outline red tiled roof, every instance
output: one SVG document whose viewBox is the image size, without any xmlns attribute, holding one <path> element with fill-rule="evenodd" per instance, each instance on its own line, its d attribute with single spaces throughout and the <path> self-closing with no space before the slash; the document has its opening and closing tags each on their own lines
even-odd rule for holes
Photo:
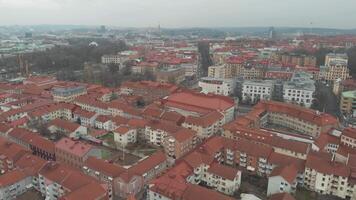
<svg viewBox="0 0 356 200">
<path fill-rule="evenodd" d="M 348 177 L 350 174 L 350 169 L 345 165 L 340 163 L 332 162 L 331 159 L 331 155 L 327 153 L 321 153 L 311 152 L 313 153 L 309 153 L 307 158 L 306 165 L 305 167 L 308 168 L 313 169 L 321 173 L 328 174 L 332 174 L 337 176 Z"/>
<path fill-rule="evenodd" d="M 215 110 L 224 111 L 228 109 L 229 109 L 235 105 L 234 100 L 229 97 L 222 96 L 218 95 L 208 94 L 209 95 L 188 91 L 184 91 L 186 92 L 179 92 L 171 94 L 166 100 L 166 103 L 172 103 L 173 105 L 172 106 L 176 105 L 187 106 L 187 109 L 190 109 L 189 106 L 210 110 Z"/>
<path fill-rule="evenodd" d="M 88 184 L 87 184 L 72 192 L 71 192 L 60 198 L 62 200 L 76 200 L 80 199 L 91 200 L 95 200 L 102 199 L 100 200 L 108 199 L 106 190 L 103 186 L 98 183 L 93 182 Z"/>
<path fill-rule="evenodd" d="M 285 166 L 291 164 L 293 164 L 298 170 L 298 172 L 304 172 L 305 168 L 305 163 L 306 161 L 304 160 L 289 156 L 288 156 L 274 152 L 272 152 L 269 157 L 268 159 L 268 163 L 278 166 Z"/>
<path fill-rule="evenodd" d="M 293 183 L 296 179 L 298 172 L 297 167 L 292 164 L 285 166 L 281 166 L 274 168 L 270 175 L 270 177 L 279 176 L 283 177 L 284 180 L 291 184 L 293 184 Z"/>
<path fill-rule="evenodd" d="M 344 135 L 351 138 L 356 139 L 356 129 L 354 128 L 353 128 L 347 127 L 349 128 L 345 128 L 342 132 L 342 135 Z"/>
<path fill-rule="evenodd" d="M 216 111 L 209 113 L 201 117 L 188 116 L 185 121 L 185 123 L 192 124 L 198 126 L 204 127 L 205 128 L 210 126 L 220 121 L 223 117 L 224 116 L 220 113 Z"/>
<path fill-rule="evenodd" d="M 193 138 L 196 134 L 197 133 L 189 129 L 183 128 L 174 133 L 170 133 L 169 135 L 170 135 L 178 141 L 181 142 L 183 142 L 187 140 L 192 140 Z"/>
<path fill-rule="evenodd" d="M 26 172 L 27 175 L 36 176 L 38 175 L 38 173 L 42 167 L 44 167 L 47 163 L 47 161 L 38 157 L 34 155 L 28 154 L 25 155 L 20 158 L 20 159 L 15 162 L 15 166 L 18 167 Z"/>
<path fill-rule="evenodd" d="M 118 127 L 118 128 L 114 130 L 114 132 L 120 134 L 120 135 L 124 135 L 125 134 L 131 130 L 129 127 L 125 126 L 122 126 Z"/>
<path fill-rule="evenodd" d="M 172 123 L 161 121 L 160 121 L 155 120 L 151 121 L 146 125 L 152 129 L 160 130 L 170 133 L 174 133 L 181 129 L 183 127 L 180 127 Z"/>
<path fill-rule="evenodd" d="M 137 128 L 145 128 L 145 127 L 148 123 L 146 120 L 142 119 L 130 119 L 127 123 L 129 126 Z"/>
<path fill-rule="evenodd" d="M 270 112 L 282 113 L 298 118 L 305 120 L 318 125 L 318 126 L 333 125 L 338 125 L 338 121 L 336 118 L 329 114 L 323 113 L 318 114 L 317 112 L 297 105 L 292 104 L 273 101 L 261 101 L 256 106 L 256 108 L 263 108 Z"/>
<path fill-rule="evenodd" d="M 184 121 L 185 117 L 182 115 L 174 111 L 170 111 L 168 112 L 164 112 L 164 113 L 161 117 L 162 120 L 164 120 L 168 121 L 173 122 L 179 125 L 180 123 Z"/>
<path fill-rule="evenodd" d="M 126 170 L 122 167 L 118 165 L 113 164 L 101 159 L 99 159 L 95 157 L 90 156 L 85 162 L 84 165 L 91 169 L 92 169 L 101 173 L 104 173 L 105 175 L 113 177 L 113 178 L 118 176 Z"/>
<path fill-rule="evenodd" d="M 228 196 L 226 196 L 216 191 L 205 188 L 204 187 L 192 184 L 188 184 L 188 188 L 185 191 L 183 195 L 183 200 L 195 200 L 199 199 L 210 200 L 233 200 L 233 198 Z"/>
<path fill-rule="evenodd" d="M 166 157 L 165 153 L 161 151 L 158 152 L 141 161 L 137 164 L 132 167 L 131 167 L 130 171 L 131 170 L 137 174 L 141 175 L 141 176 L 145 173 L 146 173 L 158 165 L 166 161 L 167 158 Z"/>
<path fill-rule="evenodd" d="M 237 169 L 230 167 L 222 165 L 217 163 L 214 163 L 209 167 L 208 172 L 219 176 L 226 179 L 230 180 L 234 180 L 236 176 L 237 176 L 239 171 Z"/>
<path fill-rule="evenodd" d="M 73 132 L 77 130 L 80 126 L 79 124 L 75 123 L 65 120 L 57 118 L 57 119 L 52 120 L 49 124 L 48 127 L 53 126 L 66 130 L 70 132 Z"/>
<path fill-rule="evenodd" d="M 295 198 L 291 195 L 287 193 L 277 193 L 279 194 L 274 194 L 269 197 L 268 200 L 295 200 Z"/>
<path fill-rule="evenodd" d="M 79 141 L 74 141 L 68 138 L 62 138 L 62 139 L 58 141 L 55 145 L 55 148 L 65 152 L 70 153 L 79 157 L 81 157 L 87 154 L 93 147 L 92 145 L 86 144 Z"/>
<path fill-rule="evenodd" d="M 0 176 L 0 186 L 1 188 L 12 185 L 26 178 L 27 176 L 23 171 L 17 170 L 12 170 L 14 171 L 10 171 Z"/>
</svg>

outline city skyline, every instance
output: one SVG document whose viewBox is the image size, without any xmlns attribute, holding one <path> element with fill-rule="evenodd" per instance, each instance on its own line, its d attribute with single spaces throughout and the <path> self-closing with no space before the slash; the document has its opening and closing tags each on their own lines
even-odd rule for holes
<svg viewBox="0 0 356 200">
<path fill-rule="evenodd" d="M 143 1 L 133 0 L 121 0 L 117 1 L 111 0 L 91 0 L 87 1 L 81 0 L 0 0 L 0 19 L 0 25 L 27 25 L 48 24 L 61 25 L 66 24 L 89 25 L 96 25 L 105 24 L 110 26 L 127 27 L 154 27 L 161 23 L 161 27 L 174 28 L 199 27 L 266 27 L 270 26 L 283 27 L 314 27 L 327 28 L 350 29 L 356 28 L 355 22 L 356 16 L 352 8 L 356 7 L 356 2 L 345 0 L 337 2 L 316 0 L 312 2 L 304 0 L 296 2 L 292 0 L 283 1 L 279 0 L 272 1 L 268 0 L 225 0 L 221 1 L 201 0 L 184 0 L 167 3 L 162 0 Z"/>
</svg>

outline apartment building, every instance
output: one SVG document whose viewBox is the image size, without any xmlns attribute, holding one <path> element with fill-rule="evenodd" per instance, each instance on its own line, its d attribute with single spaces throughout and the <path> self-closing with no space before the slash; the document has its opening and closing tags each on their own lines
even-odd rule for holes
<svg viewBox="0 0 356 200">
<path fill-rule="evenodd" d="M 291 194 L 296 192 L 297 183 L 297 177 L 298 171 L 295 165 L 289 165 L 287 166 L 283 166 L 274 168 L 272 172 L 269 176 L 268 179 L 268 183 L 267 196 L 270 196 L 274 194 L 283 193 L 289 193 Z"/>
<path fill-rule="evenodd" d="M 183 91 L 181 92 L 177 92 L 168 96 L 167 98 L 163 99 L 163 103 L 165 108 L 171 111 L 177 112 L 186 117 L 189 116 L 196 116 L 194 117 L 202 116 L 211 112 L 216 111 L 220 112 L 224 117 L 222 121 L 222 124 L 228 123 L 234 119 L 234 114 L 236 105 L 233 99 L 229 97 L 219 95 L 209 94 L 205 94 L 187 91 Z"/>
<path fill-rule="evenodd" d="M 236 84 L 234 80 L 232 79 L 222 79 L 216 78 L 204 77 L 200 79 L 198 84 L 201 89 L 202 89 L 201 92 L 205 94 L 211 93 L 219 95 L 228 96 L 233 95 Z"/>
<path fill-rule="evenodd" d="M 125 147 L 130 144 L 132 144 L 136 143 L 137 139 L 137 130 L 133 128 L 126 126 L 119 126 L 118 128 L 113 131 L 114 137 L 114 141 L 120 145 L 120 146 Z"/>
<path fill-rule="evenodd" d="M 321 133 L 325 132 L 334 127 L 338 127 L 339 123 L 336 118 L 328 114 L 315 111 L 308 109 L 295 105 L 284 103 L 272 101 L 264 101 L 255 106 L 255 109 L 266 110 L 264 117 L 266 115 L 269 123 L 275 124 L 287 127 L 299 132 L 317 138 Z"/>
<path fill-rule="evenodd" d="M 69 102 L 73 101 L 76 97 L 87 94 L 87 90 L 85 86 L 79 85 L 70 85 L 68 86 L 62 86 L 54 87 L 52 90 L 53 100 L 56 102 Z"/>
<path fill-rule="evenodd" d="M 38 177 L 40 185 L 39 190 L 46 199 L 51 200 L 66 199 L 64 200 L 85 199 L 92 198 L 100 200 L 108 199 L 109 194 L 108 187 L 105 183 L 98 181 L 91 177 L 86 175 L 78 170 L 72 168 L 64 164 L 56 163 L 50 163 L 39 171 Z"/>
<path fill-rule="evenodd" d="M 30 176 L 27 175 L 24 171 L 20 170 L 14 170 L 0 176 L 0 199 L 7 200 L 16 199 L 16 197 L 26 192 L 31 185 L 32 181 Z"/>
<path fill-rule="evenodd" d="M 348 66 L 348 56 L 345 54 L 337 54 L 331 53 L 326 55 L 325 60 L 325 66 L 321 66 L 320 69 L 319 79 L 329 81 L 335 81 L 339 79 L 344 80 L 348 79 L 350 76 Z"/>
<path fill-rule="evenodd" d="M 330 154 L 316 153 L 310 153 L 308 157 L 305 167 L 304 180 L 304 184 L 307 189 L 322 194 L 328 194 L 336 196 L 342 198 L 349 198 L 353 197 L 353 186 L 349 184 L 350 169 L 344 164 L 339 163 L 332 161 Z"/>
<path fill-rule="evenodd" d="M 242 101 L 249 103 L 255 103 L 259 101 L 260 100 L 269 100 L 272 98 L 272 94 L 274 89 L 274 82 L 270 80 L 247 80 L 249 81 L 244 81 L 242 85 Z"/>
<path fill-rule="evenodd" d="M 50 132 L 53 133 L 58 133 L 66 135 L 68 137 L 73 138 L 77 138 L 83 135 L 87 135 L 88 128 L 79 124 L 70 121 L 59 119 L 59 118 L 50 122 L 47 127 Z"/>
<path fill-rule="evenodd" d="M 163 145 L 164 139 L 168 136 L 172 134 L 173 134 L 181 129 L 182 128 L 172 123 L 160 121 L 155 121 L 155 120 L 148 123 L 145 128 L 145 137 L 149 143 L 159 146 Z"/>
<path fill-rule="evenodd" d="M 229 79 L 233 78 L 232 74 L 232 70 L 231 66 L 227 65 L 220 65 L 218 66 L 210 66 L 208 69 L 208 77 L 212 78 Z"/>
<path fill-rule="evenodd" d="M 315 87 L 315 83 L 313 79 L 312 80 L 312 75 L 302 72 L 295 72 L 292 77 L 290 81 L 285 82 L 283 85 L 283 98 L 285 102 L 293 103 L 296 104 L 301 105 L 308 108 L 312 105 L 314 99 Z"/>
<path fill-rule="evenodd" d="M 356 147 L 356 129 L 348 127 L 349 128 L 345 128 L 342 132 L 341 138 L 340 139 L 340 143 L 345 146 L 355 149 Z"/>
<path fill-rule="evenodd" d="M 344 114 L 347 115 L 356 116 L 356 90 L 352 90 L 354 91 L 346 91 L 341 93 L 340 107 L 340 111 Z"/>
<path fill-rule="evenodd" d="M 182 129 L 174 133 L 170 133 L 164 140 L 163 142 L 163 146 L 167 156 L 173 159 L 178 159 L 180 158 L 190 151 L 197 145 L 196 132 L 185 128 Z"/>
<path fill-rule="evenodd" d="M 97 157 L 89 157 L 85 162 L 82 169 L 83 173 L 92 177 L 93 177 L 99 181 L 107 183 L 110 192 L 109 193 L 109 199 L 113 199 L 115 195 L 116 197 L 120 196 L 119 191 L 113 190 L 119 186 L 117 186 L 118 182 L 118 178 L 121 174 L 125 172 L 125 169 L 121 166 L 109 163 L 104 160 L 96 158 Z"/>
<path fill-rule="evenodd" d="M 77 168 L 81 169 L 84 163 L 89 156 L 92 156 L 100 158 L 101 156 L 101 151 L 93 146 L 83 143 L 79 141 L 75 141 L 68 138 L 62 138 L 62 139 L 58 141 L 55 145 L 56 160 L 61 163 L 66 164 L 75 168 Z"/>
<path fill-rule="evenodd" d="M 221 130 L 223 118 L 224 116 L 220 113 L 216 111 L 215 111 L 200 117 L 190 116 L 187 117 L 182 125 L 184 127 L 192 130 L 196 132 L 198 137 L 204 139 L 204 138 L 208 138 L 219 133 Z"/>
<path fill-rule="evenodd" d="M 185 79 L 185 69 L 183 68 L 161 68 L 163 69 L 159 69 L 156 73 L 156 78 L 157 82 L 162 83 L 178 84 L 182 83 Z"/>
</svg>

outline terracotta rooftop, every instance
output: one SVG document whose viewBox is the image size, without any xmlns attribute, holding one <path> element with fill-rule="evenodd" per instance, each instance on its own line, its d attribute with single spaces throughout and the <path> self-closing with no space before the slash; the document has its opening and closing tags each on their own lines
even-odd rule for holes
<svg viewBox="0 0 356 200">
<path fill-rule="evenodd" d="M 90 145 L 79 141 L 74 141 L 68 138 L 62 138 L 62 139 L 58 141 L 55 145 L 55 148 L 59 150 L 67 152 L 79 157 L 82 157 L 88 153 L 88 152 L 94 147 Z"/>
<path fill-rule="evenodd" d="M 85 166 L 91 169 L 99 172 L 111 177 L 116 177 L 118 176 L 126 170 L 122 167 L 118 165 L 113 164 L 101 159 L 96 158 L 91 156 L 85 161 L 84 166 Z"/>
<path fill-rule="evenodd" d="M 57 119 L 52 120 L 49 124 L 48 127 L 53 126 L 66 130 L 70 132 L 73 132 L 77 130 L 80 126 L 81 125 L 70 121 L 69 121 L 57 118 Z"/>
<path fill-rule="evenodd" d="M 230 180 L 234 180 L 238 174 L 239 171 L 235 168 L 230 167 L 222 165 L 223 164 L 214 163 L 209 167 L 208 172 L 219 176 L 226 179 Z"/>
<path fill-rule="evenodd" d="M 295 200 L 295 198 L 291 195 L 287 193 L 277 193 L 279 194 L 274 194 L 269 197 L 268 200 Z"/>
<path fill-rule="evenodd" d="M 291 184 L 293 184 L 296 179 L 298 172 L 297 168 L 292 164 L 285 166 L 281 166 L 274 168 L 269 177 L 280 176 L 286 181 Z"/>
<path fill-rule="evenodd" d="M 26 178 L 29 175 L 26 175 L 23 171 L 19 170 L 12 170 L 14 171 L 10 171 L 0 176 L 0 186 L 1 188 L 12 185 Z"/>
</svg>

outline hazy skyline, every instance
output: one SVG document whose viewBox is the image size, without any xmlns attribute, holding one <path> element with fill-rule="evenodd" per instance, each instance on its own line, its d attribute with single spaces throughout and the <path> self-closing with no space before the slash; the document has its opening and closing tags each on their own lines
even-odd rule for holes
<svg viewBox="0 0 356 200">
<path fill-rule="evenodd" d="M 162 27 L 231 27 L 254 26 L 273 26 L 306 27 L 349 28 L 356 28 L 356 0 L 340 0 L 336 1 L 326 0 L 174 0 L 57 0 L 0 0 L 0 25 L 66 24 L 85 25 L 109 25 L 125 27 L 143 27 L 156 26 L 160 23 Z"/>
</svg>

